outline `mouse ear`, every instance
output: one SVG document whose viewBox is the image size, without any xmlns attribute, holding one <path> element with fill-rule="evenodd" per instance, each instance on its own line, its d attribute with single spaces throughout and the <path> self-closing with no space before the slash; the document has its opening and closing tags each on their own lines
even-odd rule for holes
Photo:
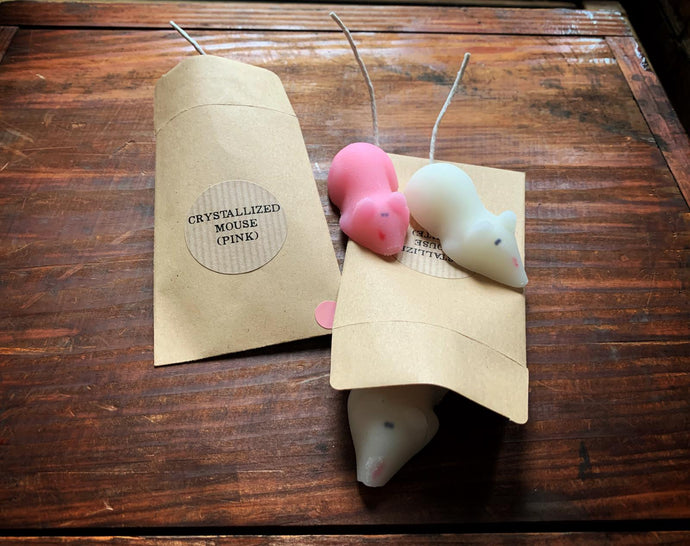
<svg viewBox="0 0 690 546">
<path fill-rule="evenodd" d="M 376 205 L 371 198 L 365 197 L 358 202 L 355 207 L 353 213 L 353 219 L 358 223 L 362 222 L 366 222 L 372 218 L 376 215 L 377 209 Z"/>
<path fill-rule="evenodd" d="M 512 211 L 508 210 L 501 213 L 498 217 L 499 221 L 503 224 L 505 228 L 512 232 L 515 231 L 517 219 L 515 213 Z"/>
<path fill-rule="evenodd" d="M 491 233 L 494 229 L 493 224 L 488 220 L 481 220 L 474 223 L 471 227 L 469 231 L 467 236 L 468 238 L 479 235 L 483 234 L 487 234 Z"/>
<path fill-rule="evenodd" d="M 395 191 L 391 193 L 388 199 L 388 204 L 393 211 L 399 214 L 404 215 L 409 215 L 409 210 L 407 205 L 407 201 L 404 195 L 400 192 Z"/>
</svg>

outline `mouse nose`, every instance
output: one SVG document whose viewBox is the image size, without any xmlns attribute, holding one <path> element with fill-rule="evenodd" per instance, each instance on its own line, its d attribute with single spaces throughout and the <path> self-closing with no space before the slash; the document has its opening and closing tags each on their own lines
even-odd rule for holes
<svg viewBox="0 0 690 546">
<path fill-rule="evenodd" d="M 519 273 L 517 280 L 516 286 L 521 288 L 522 287 L 526 286 L 528 282 L 528 278 L 525 271 L 524 267 L 521 267 Z M 520 267 L 519 261 L 517 267 Z M 513 259 L 514 261 L 518 261 L 514 258 Z"/>
<path fill-rule="evenodd" d="M 523 271 L 521 275 L 520 282 L 521 283 L 520 286 L 523 287 L 528 283 L 528 278 L 525 272 Z"/>
</svg>

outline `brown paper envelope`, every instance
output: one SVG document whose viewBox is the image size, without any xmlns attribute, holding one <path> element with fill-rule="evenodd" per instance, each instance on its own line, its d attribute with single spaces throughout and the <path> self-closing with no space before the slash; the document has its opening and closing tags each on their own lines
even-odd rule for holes
<svg viewBox="0 0 690 546">
<path fill-rule="evenodd" d="M 158 81 L 155 92 L 156 168 L 154 260 L 154 364 L 159 365 L 183 362 L 327 333 L 314 320 L 314 310 L 321 301 L 335 299 L 341 277 L 300 127 L 279 78 L 268 70 L 208 55 L 187 58 Z M 188 249 L 184 233 L 192 227 L 189 211 L 203 192 L 220 183 L 238 180 L 254 189 L 257 185 L 273 195 L 285 218 L 281 234 L 285 238 L 277 254 L 260 268 L 241 274 L 218 273 L 201 264 Z M 261 224 L 269 215 L 236 217 Z M 261 231 L 261 242 L 277 234 Z M 208 203 L 209 211 L 221 208 Z"/>
<path fill-rule="evenodd" d="M 350 241 L 347 247 L 332 336 L 331 385 L 337 389 L 344 389 L 424 383 L 438 385 L 454 391 L 519 423 L 527 421 L 528 371 L 526 366 L 525 301 L 523 292 L 494 282 L 479 275 L 448 265 L 460 274 L 462 278 L 442 278 L 424 273 L 404 265 L 397 258 L 383 258 Z M 456 164 L 470 175 L 486 208 L 496 214 L 508 209 L 515 211 L 517 218 L 516 236 L 520 252 L 524 257 L 524 173 L 460 164 Z M 414 171 L 428 163 L 428 159 L 391 155 L 402 190 Z M 414 240 L 408 237 L 407 246 L 415 246 Z"/>
</svg>

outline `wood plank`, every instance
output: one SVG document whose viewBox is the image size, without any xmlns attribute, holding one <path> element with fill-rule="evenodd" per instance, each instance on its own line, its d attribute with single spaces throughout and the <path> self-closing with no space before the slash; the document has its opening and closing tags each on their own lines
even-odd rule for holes
<svg viewBox="0 0 690 546">
<path fill-rule="evenodd" d="M 173 30 L 19 29 L 0 71 L 0 298 L 0 526 L 5 528 L 58 527 L 437 525 L 494 524 L 501 522 L 675 519 L 690 517 L 690 438 L 686 419 L 690 405 L 690 268 L 690 221 L 687 206 L 605 40 L 590 37 L 516 36 L 379 33 L 357 37 L 378 92 L 383 146 L 391 152 L 426 155 L 430 130 L 464 52 L 471 49 L 474 60 L 440 130 L 437 155 L 441 159 L 523 170 L 527 173 L 528 360 L 531 377 L 530 422 L 520 428 L 456 396 L 448 396 L 438 409 L 442 425 L 438 436 L 382 491 L 357 486 L 346 415 L 346 396 L 328 386 L 329 344 L 328 337 L 161 369 L 152 368 L 152 265 L 154 154 L 152 103 L 154 81 L 191 52 Z M 339 258 L 345 245 L 324 186 L 331 158 L 342 145 L 371 136 L 366 92 L 345 41 L 336 33 L 207 30 L 197 34 L 209 52 L 270 68 L 281 77 L 301 124 Z"/>
<path fill-rule="evenodd" d="M 408 5 L 392 7 L 388 5 L 350 5 L 346 4 L 234 2 L 177 2 L 168 4 L 157 2 L 120 2 L 94 3 L 17 1 L 0 4 L 0 24 L 37 27 L 85 27 L 168 28 L 171 18 L 188 30 L 212 29 L 227 30 L 244 30 L 339 31 L 327 14 L 336 10 L 352 31 L 391 32 L 534 35 L 631 36 L 631 30 L 623 14 L 609 9 L 595 10 L 552 9 L 544 8 L 502 8 L 445 6 L 433 8 L 433 12 L 428 11 L 428 7 Z"/>
<path fill-rule="evenodd" d="M 630 22 L 635 30 L 635 35 L 639 42 L 644 44 L 644 54 L 653 67 L 686 131 L 690 131 L 690 103 L 687 99 L 690 86 L 690 18 L 689 4 L 683 0 L 658 0 L 654 2 L 629 2 L 626 6 L 626 12 Z"/>
<path fill-rule="evenodd" d="M 67 544 L 91 544 L 95 543 L 116 546 L 136 545 L 141 546 L 163 546 L 173 543 L 180 546 L 205 544 L 241 546 L 288 546 L 309 544 L 314 545 L 363 545 L 387 543 L 391 544 L 423 546 L 439 544 L 488 545 L 579 545 L 583 544 L 600 545 L 622 544 L 639 546 L 663 544 L 669 546 L 683 546 L 690 541 L 690 531 L 665 531 L 632 532 L 535 532 L 489 533 L 455 533 L 433 534 L 426 532 L 418 534 L 337 534 L 268 535 L 264 534 L 238 535 L 221 535 L 154 537 L 87 536 L 83 537 L 68 536 L 42 537 L 14 537 L 0 538 L 0 543 L 52 546 Z"/>
<path fill-rule="evenodd" d="M 647 122 L 687 203 L 690 204 L 690 140 L 671 105 L 665 92 L 656 75 L 647 62 L 633 38 L 617 38 L 611 37 L 606 39 L 613 52 Z"/>
<path fill-rule="evenodd" d="M 1 62 L 7 49 L 8 48 L 17 29 L 17 27 L 0 26 L 0 62 Z"/>
</svg>

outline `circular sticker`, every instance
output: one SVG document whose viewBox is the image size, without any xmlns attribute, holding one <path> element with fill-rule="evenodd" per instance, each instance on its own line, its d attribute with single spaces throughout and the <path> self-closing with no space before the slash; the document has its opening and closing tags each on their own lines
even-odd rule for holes
<svg viewBox="0 0 690 546">
<path fill-rule="evenodd" d="M 209 269 L 223 274 L 239 274 L 255 270 L 266 264 L 277 255 L 283 245 L 287 235 L 287 221 L 283 209 L 272 194 L 260 186 L 246 181 L 238 180 L 223 182 L 210 187 L 201 194 L 190 209 L 185 220 L 185 239 L 189 251 L 198 262 Z"/>
<path fill-rule="evenodd" d="M 416 271 L 436 277 L 454 279 L 469 277 L 471 274 L 458 266 L 443 252 L 439 239 L 431 235 L 412 219 L 411 219 L 402 251 L 395 256 L 400 263 Z"/>
</svg>

